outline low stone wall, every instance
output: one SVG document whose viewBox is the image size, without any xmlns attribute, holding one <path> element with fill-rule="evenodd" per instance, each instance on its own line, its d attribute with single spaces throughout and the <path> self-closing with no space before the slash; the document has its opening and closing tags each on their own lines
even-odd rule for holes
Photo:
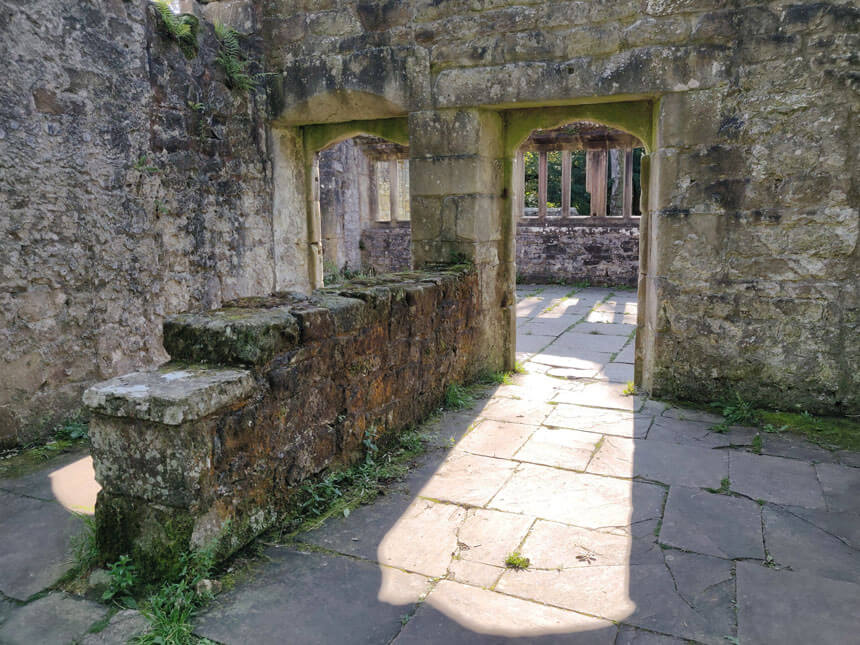
<svg viewBox="0 0 860 645">
<path fill-rule="evenodd" d="M 392 225 L 385 224 L 373 226 L 362 231 L 361 242 L 362 266 L 372 268 L 378 273 L 407 270 L 411 268 L 412 261 L 411 252 L 411 229 L 410 222 L 399 222 Z"/>
<path fill-rule="evenodd" d="M 372 428 L 382 444 L 405 427 L 426 417 L 439 403 L 447 383 L 469 379 L 479 368 L 473 354 L 477 329 L 477 278 L 473 270 L 454 268 L 422 273 L 396 274 L 317 291 L 310 297 L 284 295 L 235 301 L 218 311 L 170 317 L 164 324 L 164 346 L 174 360 L 156 371 L 134 373 L 93 386 L 83 397 L 93 416 L 90 430 L 96 477 L 102 487 L 96 507 L 97 539 L 101 554 L 110 561 L 128 553 L 149 578 L 165 574 L 184 550 L 217 542 L 220 555 L 227 555 L 281 519 L 289 509 L 292 493 L 303 479 L 360 457 L 362 442 Z"/>
<path fill-rule="evenodd" d="M 617 218 L 571 217 L 564 220 L 522 220 L 518 223 L 516 246 L 517 277 L 519 282 L 543 282 L 550 281 L 583 282 L 601 286 L 623 285 L 633 287 L 637 286 L 639 261 L 639 217 L 628 221 Z"/>
</svg>

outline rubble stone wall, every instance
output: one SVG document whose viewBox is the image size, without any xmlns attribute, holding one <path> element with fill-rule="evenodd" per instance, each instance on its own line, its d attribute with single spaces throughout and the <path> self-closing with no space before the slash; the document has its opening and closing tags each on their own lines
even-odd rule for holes
<svg viewBox="0 0 860 645">
<path fill-rule="evenodd" d="M 362 231 L 360 243 L 363 268 L 370 268 L 377 273 L 382 273 L 407 270 L 411 268 L 412 261 L 411 250 L 411 229 L 409 221 L 392 225 L 386 224 L 374 226 L 372 225 Z"/>
<path fill-rule="evenodd" d="M 103 487 L 96 506 L 97 538 L 103 556 L 110 562 L 125 552 L 150 575 L 163 575 L 175 556 L 192 544 L 198 546 L 220 539 L 222 553 L 229 553 L 285 516 L 299 483 L 328 467 L 349 464 L 361 455 L 369 432 L 380 445 L 395 438 L 398 432 L 423 419 L 440 404 L 447 384 L 472 378 L 480 367 L 475 354 L 475 340 L 480 332 L 475 269 L 453 268 L 420 273 L 397 274 L 315 291 L 310 298 L 279 296 L 238 300 L 212 312 L 173 316 L 164 323 L 165 346 L 174 360 L 157 371 L 127 375 L 92 387 L 83 397 L 92 410 L 91 436 L 96 478 Z"/>
<path fill-rule="evenodd" d="M 58 421 L 79 409 L 82 389 L 94 381 L 162 362 L 167 357 L 161 345 L 161 321 L 165 315 L 185 310 L 214 308 L 227 299 L 273 291 L 274 274 L 271 170 L 268 163 L 264 95 L 231 91 L 214 59 L 218 50 L 211 23 L 199 22 L 199 54 L 189 60 L 163 32 L 148 0 L 95 2 L 84 0 L 65 2 L 0 0 L 0 57 L 5 69 L 0 89 L 0 445 L 26 443 L 43 435 Z"/>
</svg>

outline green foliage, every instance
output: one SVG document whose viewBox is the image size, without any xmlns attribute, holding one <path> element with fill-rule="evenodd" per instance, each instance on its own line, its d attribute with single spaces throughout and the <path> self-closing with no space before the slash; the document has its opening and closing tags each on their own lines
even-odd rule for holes
<svg viewBox="0 0 860 645">
<path fill-rule="evenodd" d="M 860 451 L 860 419 L 848 417 L 838 417 L 816 416 L 807 412 L 797 413 L 774 411 L 757 410 L 757 414 L 762 424 L 762 431 L 770 433 L 776 433 L 789 432 L 800 435 L 815 444 L 828 449 L 844 449 L 856 451 Z"/>
<path fill-rule="evenodd" d="M 70 553 L 74 566 L 74 574 L 83 573 L 88 571 L 98 564 L 100 560 L 100 555 L 96 540 L 96 528 L 94 516 L 84 515 L 77 515 L 82 520 L 83 530 L 79 533 L 73 536 L 70 541 Z"/>
<path fill-rule="evenodd" d="M 524 556 L 518 551 L 514 551 L 507 556 L 505 562 L 506 567 L 517 570 L 522 570 L 527 569 L 530 565 L 530 559 Z"/>
<path fill-rule="evenodd" d="M 704 488 L 709 492 L 716 494 L 721 494 L 728 495 L 730 492 L 730 481 L 728 477 L 721 479 L 721 484 L 720 488 Z"/>
<path fill-rule="evenodd" d="M 752 451 L 757 454 L 761 454 L 763 448 L 761 435 L 758 432 L 752 439 L 751 447 Z"/>
<path fill-rule="evenodd" d="M 253 89 L 255 80 L 248 70 L 250 62 L 245 56 L 239 43 L 239 34 L 234 30 L 220 23 L 215 23 L 215 31 L 219 44 L 219 50 L 216 61 L 222 68 L 225 73 L 227 86 L 232 89 L 246 93 Z"/>
<path fill-rule="evenodd" d="M 79 417 L 71 417 L 62 424 L 55 428 L 55 439 L 74 441 L 88 439 L 89 425 L 87 421 Z"/>
<path fill-rule="evenodd" d="M 526 368 L 525 367 L 521 361 L 516 361 L 515 363 L 514 372 L 518 374 L 526 374 L 527 372 Z"/>
<path fill-rule="evenodd" d="M 136 642 L 145 645 L 183 645 L 195 642 L 192 632 L 193 627 L 191 621 L 196 611 L 212 598 L 209 594 L 197 594 L 196 588 L 198 583 L 211 575 L 215 559 L 214 547 L 182 554 L 177 575 L 171 580 L 167 581 L 154 593 L 148 597 L 141 607 L 141 612 L 151 623 L 150 631 L 139 637 Z"/>
<path fill-rule="evenodd" d="M 476 378 L 477 383 L 484 385 L 508 385 L 512 384 L 512 374 L 500 371 L 495 372 L 488 369 L 483 369 L 478 374 Z"/>
<path fill-rule="evenodd" d="M 625 386 L 622 392 L 623 395 L 634 395 L 636 391 L 635 385 L 633 381 L 628 381 Z"/>
<path fill-rule="evenodd" d="M 739 393 L 735 393 L 734 399 L 713 403 L 712 407 L 718 408 L 724 417 L 723 421 L 712 428 L 715 432 L 722 433 L 726 433 L 731 425 L 757 425 L 759 421 L 758 415 L 751 402 L 745 401 Z"/>
<path fill-rule="evenodd" d="M 107 565 L 111 580 L 110 587 L 106 590 L 102 596 L 102 600 L 126 599 L 130 596 L 139 583 L 137 568 L 128 555 L 121 555 L 117 561 Z"/>
<path fill-rule="evenodd" d="M 197 19 L 190 15 L 175 15 L 166 0 L 153 0 L 156 10 L 166 31 L 172 39 L 176 41 L 180 49 L 187 58 L 193 58 L 197 53 Z"/>
<path fill-rule="evenodd" d="M 474 396 L 470 393 L 469 389 L 462 385 L 454 383 L 451 383 L 446 387 L 444 395 L 443 407 L 448 410 L 459 410 L 471 406 L 474 402 Z"/>
</svg>

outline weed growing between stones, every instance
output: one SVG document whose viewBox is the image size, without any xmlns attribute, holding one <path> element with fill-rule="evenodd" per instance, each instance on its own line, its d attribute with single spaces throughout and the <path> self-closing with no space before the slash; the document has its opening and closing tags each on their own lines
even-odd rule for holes
<svg viewBox="0 0 860 645">
<path fill-rule="evenodd" d="M 485 385 L 508 385 L 512 384 L 512 378 L 510 373 L 498 371 L 494 372 L 489 370 L 482 370 L 477 376 L 476 381 L 478 384 Z"/>
<path fill-rule="evenodd" d="M 474 397 L 468 387 L 455 383 L 451 383 L 446 387 L 444 395 L 443 406 L 446 410 L 453 411 L 459 410 L 471 406 L 474 402 Z"/>
<path fill-rule="evenodd" d="M 730 426 L 735 425 L 758 425 L 758 416 L 756 411 L 751 403 L 744 400 L 739 393 L 735 393 L 734 399 L 727 401 L 711 403 L 712 407 L 717 408 L 724 417 L 724 421 L 713 427 L 714 432 L 723 433 L 727 432 Z"/>
<path fill-rule="evenodd" d="M 100 555 L 96 540 L 96 526 L 94 517 L 87 515 L 78 515 L 82 521 L 83 530 L 72 537 L 70 544 L 70 555 L 74 565 L 72 570 L 66 577 L 67 581 L 86 574 L 100 562 Z"/>
<path fill-rule="evenodd" d="M 524 556 L 519 551 L 515 551 L 507 555 L 505 562 L 506 567 L 515 570 L 526 570 L 530 565 L 530 559 Z"/>
<path fill-rule="evenodd" d="M 166 0 L 154 0 L 154 4 L 163 26 L 168 35 L 177 43 L 186 58 L 190 59 L 195 57 L 198 49 L 197 38 L 198 23 L 196 17 L 189 15 L 175 15 Z"/>
</svg>

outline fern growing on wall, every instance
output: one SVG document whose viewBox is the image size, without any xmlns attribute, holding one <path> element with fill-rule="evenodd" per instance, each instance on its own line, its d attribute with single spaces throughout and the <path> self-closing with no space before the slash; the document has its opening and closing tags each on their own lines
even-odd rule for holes
<svg viewBox="0 0 860 645">
<path fill-rule="evenodd" d="M 215 23 L 215 33 L 220 45 L 216 61 L 225 72 L 227 85 L 232 89 L 243 92 L 249 92 L 254 86 L 254 77 L 247 72 L 250 62 L 244 55 L 239 44 L 239 34 L 235 30 L 219 23 Z"/>
<path fill-rule="evenodd" d="M 196 56 L 198 47 L 197 40 L 197 19 L 190 15 L 175 15 L 166 0 L 154 0 L 154 4 L 163 26 L 171 38 L 176 41 L 184 55 L 189 58 Z"/>
</svg>

